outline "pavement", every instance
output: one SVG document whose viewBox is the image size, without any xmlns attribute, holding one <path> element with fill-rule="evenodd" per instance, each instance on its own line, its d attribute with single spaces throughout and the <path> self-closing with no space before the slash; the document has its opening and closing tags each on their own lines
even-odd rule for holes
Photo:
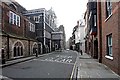
<svg viewBox="0 0 120 80">
<path fill-rule="evenodd" d="M 77 71 L 77 78 L 78 80 L 81 79 L 79 80 L 84 79 L 88 79 L 86 80 L 90 79 L 88 80 L 94 79 L 99 80 L 97 79 L 105 80 L 103 79 L 112 80 L 120 80 L 120 76 L 115 73 L 109 68 L 103 64 L 99 63 L 97 59 L 95 59 L 91 58 L 88 54 L 84 53 L 83 55 L 78 54 L 77 65 L 76 63 Z"/>
</svg>

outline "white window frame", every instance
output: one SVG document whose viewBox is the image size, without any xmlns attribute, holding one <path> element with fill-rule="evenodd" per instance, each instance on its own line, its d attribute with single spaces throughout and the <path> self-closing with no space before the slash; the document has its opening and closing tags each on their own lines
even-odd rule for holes
<svg viewBox="0 0 120 80">
<path fill-rule="evenodd" d="M 16 26 L 17 24 L 20 28 L 20 16 L 17 15 Z"/>
<path fill-rule="evenodd" d="M 37 23 L 39 23 L 39 16 L 34 16 L 34 21 Z"/>
<path fill-rule="evenodd" d="M 30 31 L 32 31 L 32 23 L 30 23 L 30 27 L 31 27 Z"/>
<path fill-rule="evenodd" d="M 97 25 L 96 17 L 98 16 L 94 15 L 94 26 L 98 26 Z"/>
<path fill-rule="evenodd" d="M 30 22 L 29 23 L 29 31 L 34 32 L 35 32 L 35 25 Z"/>
<path fill-rule="evenodd" d="M 13 21 L 14 15 L 12 11 L 10 11 L 9 14 L 9 22 L 10 24 L 14 24 L 14 19 Z"/>
<path fill-rule="evenodd" d="M 107 36 L 107 55 L 112 57 L 113 56 L 112 49 L 112 34 L 108 35 Z"/>
<path fill-rule="evenodd" d="M 18 15 L 14 14 L 14 19 L 13 17 L 14 23 L 12 24 L 17 25 L 17 16 Z"/>
<path fill-rule="evenodd" d="M 33 25 L 33 32 L 35 32 L 35 25 Z"/>
<path fill-rule="evenodd" d="M 112 15 L 112 1 L 111 0 L 107 0 L 106 3 L 106 7 L 107 11 L 106 9 L 107 13 L 106 12 L 107 16 L 108 17 Z"/>
<path fill-rule="evenodd" d="M 11 11 L 9 11 L 9 23 L 12 24 L 16 25 L 20 27 L 20 16 L 16 14 Z"/>
</svg>

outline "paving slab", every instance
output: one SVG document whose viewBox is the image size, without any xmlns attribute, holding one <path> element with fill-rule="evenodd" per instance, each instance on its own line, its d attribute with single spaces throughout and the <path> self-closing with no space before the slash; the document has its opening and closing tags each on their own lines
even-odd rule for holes
<svg viewBox="0 0 120 80">
<path fill-rule="evenodd" d="M 97 59 L 95 59 L 91 58 L 88 54 L 84 53 L 83 55 L 79 55 L 79 59 L 77 60 L 78 74 L 77 78 L 80 78 L 77 80 L 81 79 L 80 80 L 85 79 L 89 80 L 87 79 L 96 79 L 96 80 L 100 79 L 103 80 L 101 79 L 105 80 L 103 79 L 107 80 L 105 79 L 112 80 L 116 79 L 115 80 L 117 79 L 120 80 L 120 76 L 115 73 L 109 68 L 103 64 L 99 63 Z"/>
</svg>

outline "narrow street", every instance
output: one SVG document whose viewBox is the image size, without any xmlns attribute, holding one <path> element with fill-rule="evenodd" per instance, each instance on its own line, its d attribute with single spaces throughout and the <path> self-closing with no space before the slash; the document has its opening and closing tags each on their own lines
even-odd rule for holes
<svg viewBox="0 0 120 80">
<path fill-rule="evenodd" d="M 53 52 L 49 54 L 42 57 L 37 58 L 24 62 L 10 66 L 6 67 L 2 69 L 3 76 L 5 76 L 11 78 L 11 79 L 15 78 L 19 79 L 18 78 L 20 79 L 21 78 L 29 78 L 31 79 L 36 78 L 34 79 L 41 78 L 47 78 L 45 79 L 52 78 L 62 78 L 67 79 L 69 80 L 71 76 L 73 69 L 76 59 L 77 55 L 77 52 L 71 51 L 66 51 L 68 50 L 60 52 L 59 51 L 57 52 Z"/>
</svg>

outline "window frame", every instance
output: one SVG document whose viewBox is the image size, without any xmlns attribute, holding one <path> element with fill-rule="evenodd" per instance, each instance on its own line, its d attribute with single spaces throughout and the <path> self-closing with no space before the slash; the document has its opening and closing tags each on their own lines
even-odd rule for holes
<svg viewBox="0 0 120 80">
<path fill-rule="evenodd" d="M 34 32 L 35 32 L 35 25 L 33 23 L 29 22 L 29 31 Z"/>
<path fill-rule="evenodd" d="M 20 27 L 20 16 L 11 11 L 9 11 L 9 23 Z"/>
<path fill-rule="evenodd" d="M 97 25 L 97 15 L 95 13 L 94 18 L 94 27 L 98 26 Z"/>
<path fill-rule="evenodd" d="M 34 16 L 34 21 L 37 23 L 39 23 L 39 16 Z"/>
<path fill-rule="evenodd" d="M 14 15 L 12 11 L 9 11 L 9 22 L 10 24 L 14 24 L 14 19 L 13 21 L 14 16 L 13 18 Z"/>
<path fill-rule="evenodd" d="M 107 35 L 107 56 L 113 57 L 113 54 L 112 49 L 113 51 L 112 46 L 113 46 L 112 39 L 112 34 L 108 34 L 110 35 Z"/>
<path fill-rule="evenodd" d="M 20 28 L 20 16 L 17 15 L 16 26 L 17 24 Z"/>
<path fill-rule="evenodd" d="M 111 0 L 106 0 L 106 18 L 110 17 L 112 14 L 112 4 Z"/>
</svg>

